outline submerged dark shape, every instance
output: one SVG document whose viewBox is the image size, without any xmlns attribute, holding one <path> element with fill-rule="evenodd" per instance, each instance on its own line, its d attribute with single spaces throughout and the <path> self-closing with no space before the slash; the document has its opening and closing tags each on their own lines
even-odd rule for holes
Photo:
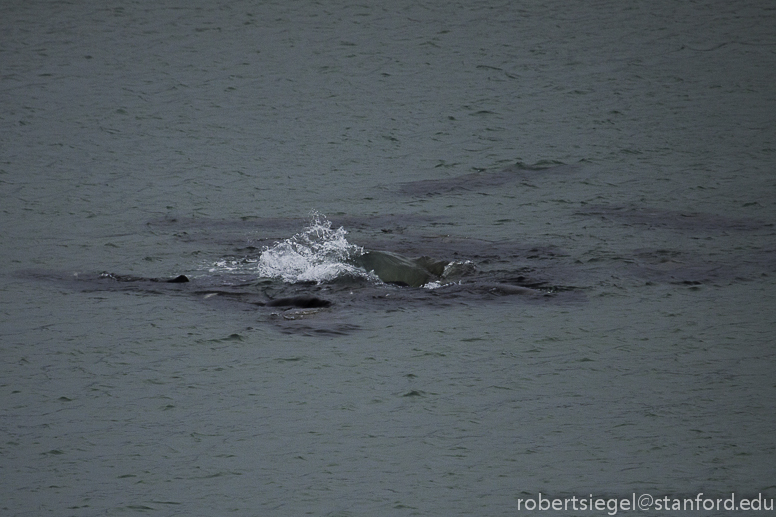
<svg viewBox="0 0 776 517">
<path fill-rule="evenodd" d="M 313 296 L 292 296 L 262 301 L 252 300 L 248 303 L 258 306 L 277 307 L 314 308 L 324 308 L 333 305 L 330 301 Z M 128 275 L 120 275 L 109 273 L 104 273 L 99 276 L 105 279 L 110 279 L 119 282 L 133 283 L 138 286 L 138 290 L 142 290 L 142 284 L 146 282 L 177 284 L 189 283 L 190 279 L 185 275 L 179 275 L 173 278 L 168 279 L 160 278 L 147 278 Z M 206 297 L 211 297 L 216 295 L 229 296 L 236 296 L 236 292 L 220 289 L 222 290 L 215 290 L 195 291 L 196 294 Z"/>
<path fill-rule="evenodd" d="M 84 293 L 101 292 L 132 293 L 142 297 L 151 296 L 187 297 L 215 308 L 232 311 L 270 324 L 285 332 L 318 336 L 348 334 L 361 328 L 353 322 L 367 313 L 443 309 L 456 305 L 509 302 L 518 298 L 526 303 L 575 302 L 584 298 L 581 292 L 559 284 L 567 255 L 558 248 L 439 235 L 433 228 L 436 222 L 419 221 L 415 216 L 384 215 L 374 219 L 362 218 L 355 225 L 353 244 L 346 240 L 343 227 L 333 231 L 327 219 L 316 219 L 290 238 L 287 227 L 302 227 L 303 221 L 252 221 L 261 233 L 253 233 L 247 247 L 243 237 L 235 236 L 219 254 L 221 258 L 211 265 L 170 277 L 140 276 L 111 273 L 84 273 L 33 271 L 19 272 L 24 277 L 54 282 Z M 183 222 L 185 231 L 171 233 L 177 238 L 188 240 L 196 232 L 203 230 L 197 240 L 218 249 L 225 240 L 221 230 L 233 228 L 227 223 L 204 222 L 202 229 L 189 220 Z M 233 229 L 238 236 L 244 229 L 240 221 Z M 415 224 L 424 232 L 418 235 Z M 175 220 L 163 224 L 176 225 Z"/>
<path fill-rule="evenodd" d="M 281 279 L 260 277 L 255 269 L 242 273 L 182 274 L 166 278 L 106 273 L 95 274 L 30 271 L 22 272 L 24 276 L 61 283 L 81 292 L 129 292 L 144 296 L 155 295 L 186 296 L 217 307 L 246 311 L 267 308 L 256 316 L 288 332 L 316 335 L 334 335 L 351 333 L 359 328 L 348 321 L 348 316 L 366 311 L 403 310 L 446 307 L 452 304 L 496 302 L 518 296 L 522 299 L 538 301 L 554 299 L 557 294 L 570 289 L 549 284 L 544 280 L 523 276 L 525 271 L 479 270 L 468 260 L 438 260 L 425 255 L 412 259 L 392 251 L 368 250 L 351 259 L 350 263 L 376 275 L 381 281 L 370 280 L 367 275 L 345 275 L 329 281 L 286 282 Z M 483 253 L 488 253 L 479 240 L 469 245 Z M 529 258 L 541 250 L 532 248 L 524 250 Z M 481 256 L 485 262 L 491 262 L 487 254 Z M 445 246 L 454 256 L 460 253 Z M 436 249 L 432 241 L 429 249 Z M 504 251 L 494 250 L 498 256 Z M 469 255 L 462 247 L 460 252 Z"/>
<path fill-rule="evenodd" d="M 596 206 L 588 206 L 578 211 L 577 215 L 596 217 L 605 220 L 615 220 L 626 225 L 643 226 L 650 228 L 663 228 L 675 230 L 701 231 L 705 232 L 750 231 L 773 227 L 773 223 L 763 221 L 750 218 L 734 218 L 713 214 L 688 211 L 665 210 L 640 206 L 617 206 L 600 205 Z"/>
<path fill-rule="evenodd" d="M 294 297 L 282 298 L 271 300 L 264 305 L 271 307 L 286 307 L 309 308 L 323 308 L 332 306 L 332 302 L 317 297 L 309 296 L 296 296 Z"/>
<path fill-rule="evenodd" d="M 179 275 L 173 278 L 152 278 L 140 277 L 129 275 L 118 275 L 110 273 L 102 273 L 102 277 L 112 279 L 121 282 L 151 282 L 174 283 L 187 283 L 191 280 L 185 275 Z"/>
<path fill-rule="evenodd" d="M 500 186 L 510 182 L 524 181 L 535 178 L 541 175 L 563 173 L 569 173 L 577 171 L 577 167 L 556 162 L 542 162 L 532 165 L 527 165 L 519 162 L 499 171 L 479 171 L 450 178 L 421 180 L 404 183 L 400 184 L 398 189 L 401 194 L 416 196 L 430 196 L 446 194 L 462 191 L 476 191 Z"/>
</svg>

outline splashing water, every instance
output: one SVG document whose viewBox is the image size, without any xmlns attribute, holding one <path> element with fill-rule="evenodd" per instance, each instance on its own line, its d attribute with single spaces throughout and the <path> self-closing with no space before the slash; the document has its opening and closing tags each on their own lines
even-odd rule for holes
<svg viewBox="0 0 776 517">
<path fill-rule="evenodd" d="M 331 222 L 319 214 L 314 214 L 310 225 L 301 232 L 264 250 L 258 261 L 258 271 L 261 276 L 267 278 L 279 278 L 290 283 L 313 281 L 319 283 L 346 276 L 380 281 L 376 277 L 360 268 L 348 263 L 349 260 L 364 253 L 363 248 L 349 243 L 345 237 L 347 233 L 342 226 L 334 231 L 331 227 Z"/>
</svg>

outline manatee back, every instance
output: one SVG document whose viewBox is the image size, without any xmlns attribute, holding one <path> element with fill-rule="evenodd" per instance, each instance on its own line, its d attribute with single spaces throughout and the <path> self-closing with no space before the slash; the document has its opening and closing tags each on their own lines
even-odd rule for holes
<svg viewBox="0 0 776 517">
<path fill-rule="evenodd" d="M 353 260 L 354 265 L 361 267 L 367 271 L 374 272 L 384 283 L 392 283 L 414 287 L 419 287 L 424 285 L 432 279 L 432 275 L 424 268 L 413 261 L 395 253 L 379 251 L 369 251 Z"/>
</svg>

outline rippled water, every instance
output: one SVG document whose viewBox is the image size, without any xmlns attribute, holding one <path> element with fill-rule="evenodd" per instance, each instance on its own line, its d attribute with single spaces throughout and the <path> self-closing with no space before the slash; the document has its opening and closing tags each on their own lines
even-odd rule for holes
<svg viewBox="0 0 776 517">
<path fill-rule="evenodd" d="M 775 496 L 775 251 L 776 11 L 764 2 L 673 3 L 443 2 L 376 4 L 150 2 L 86 4 L 9 1 L 0 17 L 0 264 L 0 353 L 0 512 L 4 515 L 91 515 L 149 513 L 164 515 L 516 515 L 519 498 L 640 495 Z M 313 209 L 331 220 L 329 230 L 355 248 L 471 266 L 451 285 L 432 289 L 383 283 L 363 273 L 341 277 L 349 259 L 313 263 L 338 270 L 329 276 L 271 275 L 261 263 L 308 231 Z M 331 302 L 329 307 L 267 306 L 269 300 L 310 295 Z M 158 282 L 183 274 L 191 283 Z"/>
</svg>

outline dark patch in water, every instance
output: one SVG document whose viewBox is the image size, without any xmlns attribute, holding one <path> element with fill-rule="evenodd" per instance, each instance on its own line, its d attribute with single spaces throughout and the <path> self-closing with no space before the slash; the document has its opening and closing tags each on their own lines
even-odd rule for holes
<svg viewBox="0 0 776 517">
<path fill-rule="evenodd" d="M 325 308 L 331 306 L 333 302 L 312 296 L 295 296 L 293 297 L 283 298 L 271 300 L 263 304 L 269 307 L 285 307 L 308 308 Z"/>
<path fill-rule="evenodd" d="M 496 172 L 480 171 L 451 178 L 421 180 L 399 184 L 398 193 L 406 195 L 424 197 L 461 192 L 475 192 L 501 186 L 508 183 L 531 180 L 544 175 L 553 174 L 567 174 L 579 171 L 579 167 L 562 164 L 558 162 L 541 162 L 534 165 L 527 165 L 519 163 Z"/>
<path fill-rule="evenodd" d="M 577 212 L 578 215 L 594 217 L 604 220 L 613 220 L 631 226 L 643 226 L 647 228 L 663 228 L 687 231 L 719 232 L 751 231 L 774 227 L 774 224 L 750 218 L 730 218 L 713 214 L 684 211 L 661 210 L 647 207 L 621 206 L 589 206 Z"/>
<path fill-rule="evenodd" d="M 629 257 L 620 259 L 624 271 L 636 278 L 644 279 L 650 283 L 669 283 L 684 286 L 696 287 L 704 285 L 728 284 L 738 282 L 755 281 L 765 275 L 776 273 L 776 250 L 763 250 L 753 253 L 743 253 L 732 257 L 729 264 L 721 264 L 716 256 L 702 256 L 692 253 L 661 248 L 659 249 L 635 249 Z"/>
<path fill-rule="evenodd" d="M 530 247 L 508 242 L 496 243 L 483 240 L 447 237 L 412 236 L 411 232 L 386 236 L 378 229 L 370 233 L 380 239 L 366 239 L 372 244 L 400 250 L 403 254 L 372 252 L 363 255 L 366 269 L 380 269 L 372 257 L 384 256 L 397 260 L 399 265 L 425 271 L 421 284 L 433 280 L 440 282 L 436 288 L 417 287 L 418 282 L 400 277 L 385 277 L 386 283 L 376 283 L 365 278 L 345 277 L 326 282 L 284 282 L 278 279 L 260 278 L 254 268 L 250 273 L 183 274 L 164 278 L 104 273 L 71 274 L 41 271 L 21 272 L 23 276 L 56 282 L 82 292 L 134 292 L 143 295 L 187 296 L 224 309 L 258 311 L 259 317 L 274 324 L 280 331 L 315 336 L 332 336 L 349 334 L 361 328 L 349 321 L 349 315 L 373 311 L 388 311 L 427 307 L 438 308 L 475 303 L 560 303 L 583 300 L 582 293 L 557 281 L 562 275 L 552 275 L 560 270 L 544 264 L 541 268 L 531 267 L 530 263 L 547 262 L 553 265 L 554 259 L 568 257 L 565 253 L 554 247 Z M 262 251 L 256 250 L 243 257 L 248 263 L 257 260 Z M 459 265 L 452 277 L 445 267 L 452 262 Z M 376 226 L 384 226 L 386 219 L 380 218 Z"/>
</svg>

